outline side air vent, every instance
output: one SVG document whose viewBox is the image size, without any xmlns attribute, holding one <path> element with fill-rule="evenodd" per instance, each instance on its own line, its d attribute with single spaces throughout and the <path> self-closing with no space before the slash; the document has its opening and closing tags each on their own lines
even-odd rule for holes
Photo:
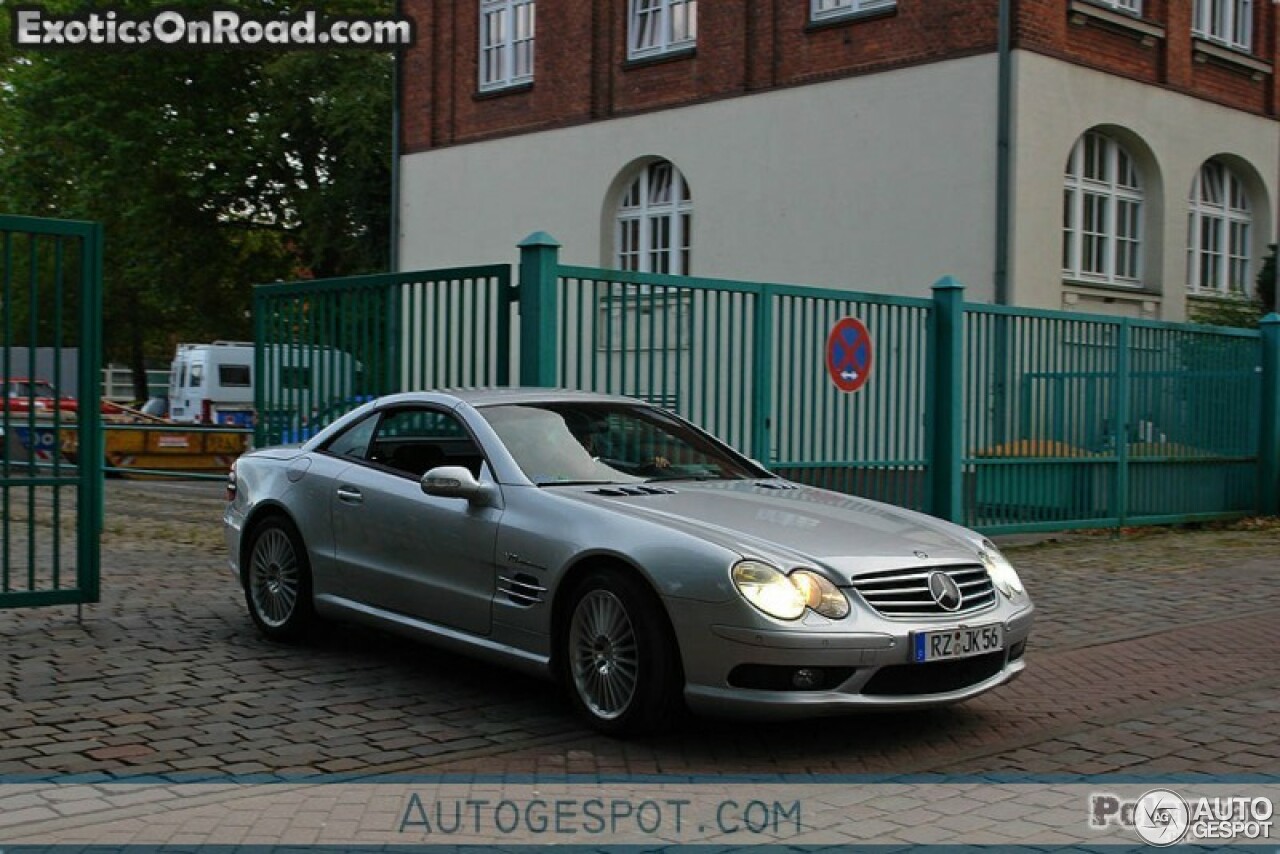
<svg viewBox="0 0 1280 854">
<path fill-rule="evenodd" d="M 795 484 L 780 480 L 764 480 L 755 482 L 756 487 L 764 489 L 788 491 L 799 489 Z"/>
<path fill-rule="evenodd" d="M 541 585 L 538 578 L 524 573 L 517 573 L 511 577 L 501 576 L 499 580 L 499 591 L 505 594 L 511 603 L 524 607 L 529 607 L 542 603 L 546 588 Z"/>
<path fill-rule="evenodd" d="M 659 495 L 670 495 L 677 494 L 676 490 L 670 488 L 646 485 L 628 486 L 617 485 L 591 490 L 591 494 L 612 497 L 637 497 Z"/>
</svg>

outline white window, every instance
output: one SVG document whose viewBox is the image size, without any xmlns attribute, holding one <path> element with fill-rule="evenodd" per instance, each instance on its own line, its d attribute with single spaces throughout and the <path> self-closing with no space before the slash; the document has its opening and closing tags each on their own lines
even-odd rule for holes
<svg viewBox="0 0 1280 854">
<path fill-rule="evenodd" d="M 1244 296 L 1250 292 L 1251 273 L 1249 256 L 1252 218 L 1250 202 L 1242 182 L 1233 172 L 1219 162 L 1209 160 L 1201 169 L 1193 182 L 1189 202 L 1188 233 L 1188 286 L 1191 293 Z"/>
<path fill-rule="evenodd" d="M 815 21 L 841 17 L 867 11 L 872 11 L 896 7 L 896 0 L 811 0 L 811 19 Z"/>
<path fill-rule="evenodd" d="M 1143 195 L 1140 178 L 1133 159 L 1120 143 L 1101 132 L 1089 131 L 1077 141 L 1067 161 L 1064 192 L 1063 274 L 1071 279 L 1115 285 L 1139 285 L 1141 278 L 1141 258 Z"/>
<path fill-rule="evenodd" d="M 696 43 L 697 27 L 697 0 L 630 0 L 629 58 L 641 58 L 691 47 Z"/>
<path fill-rule="evenodd" d="M 1121 11 L 1130 13 L 1136 15 L 1141 15 L 1142 11 L 1142 0 L 1092 0 L 1095 4 L 1106 6 Z"/>
<path fill-rule="evenodd" d="M 640 172 L 624 193 L 618 210 L 615 242 L 617 267 L 624 270 L 681 275 L 688 275 L 690 271 L 692 227 L 692 203 L 688 183 L 671 162 L 662 160 L 651 164 Z"/>
<path fill-rule="evenodd" d="M 480 90 L 489 90 L 527 83 L 533 79 L 534 65 L 535 0 L 480 0 Z"/>
<path fill-rule="evenodd" d="M 1193 23 L 1193 31 L 1196 36 L 1245 51 L 1250 51 L 1252 47 L 1253 23 L 1253 0 L 1195 0 Z"/>
</svg>

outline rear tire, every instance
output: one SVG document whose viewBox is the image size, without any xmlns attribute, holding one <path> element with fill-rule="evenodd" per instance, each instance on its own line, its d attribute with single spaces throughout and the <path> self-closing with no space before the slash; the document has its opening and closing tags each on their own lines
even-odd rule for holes
<svg viewBox="0 0 1280 854">
<path fill-rule="evenodd" d="M 284 517 L 273 516 L 254 528 L 244 571 L 245 598 L 251 618 L 260 631 L 271 640 L 289 641 L 301 638 L 311 629 L 315 621 L 311 574 L 306 549 L 294 525 Z"/>
<path fill-rule="evenodd" d="M 612 735 L 635 734 L 654 731 L 672 722 L 680 707 L 683 682 L 677 649 L 659 600 L 643 581 L 628 573 L 611 568 L 593 569 L 578 582 L 570 597 L 558 655 L 561 676 L 575 711 L 597 730 Z"/>
</svg>

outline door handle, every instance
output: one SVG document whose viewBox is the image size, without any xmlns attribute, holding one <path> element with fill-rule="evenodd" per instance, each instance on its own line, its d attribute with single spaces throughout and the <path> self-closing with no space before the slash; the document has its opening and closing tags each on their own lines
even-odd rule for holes
<svg viewBox="0 0 1280 854">
<path fill-rule="evenodd" d="M 347 504 L 358 505 L 362 503 L 363 499 L 361 492 L 356 488 L 348 486 L 342 486 L 337 489 L 337 496 L 339 500 Z"/>
</svg>

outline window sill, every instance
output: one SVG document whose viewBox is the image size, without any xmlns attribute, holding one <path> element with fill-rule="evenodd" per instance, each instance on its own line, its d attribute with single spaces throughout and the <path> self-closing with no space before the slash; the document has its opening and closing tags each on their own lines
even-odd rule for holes
<svg viewBox="0 0 1280 854">
<path fill-rule="evenodd" d="M 622 65 L 623 70 L 628 70 L 679 61 L 696 57 L 696 46 L 691 45 L 667 50 L 659 53 L 647 54 L 637 57 L 629 57 Z"/>
<path fill-rule="evenodd" d="M 533 80 L 488 88 L 479 90 L 472 95 L 473 100 L 480 101 L 498 98 L 508 95 L 530 92 L 533 88 Z"/>
<path fill-rule="evenodd" d="M 1063 277 L 1063 287 L 1077 293 L 1094 296 L 1151 300 L 1160 300 L 1162 295 L 1159 291 L 1141 284 L 1116 284 L 1092 281 L 1083 279 Z"/>
<path fill-rule="evenodd" d="M 1146 21 L 1138 16 L 1098 5 L 1088 0 L 1071 0 L 1068 13 L 1070 22 L 1077 26 L 1093 25 L 1132 36 L 1137 39 L 1145 46 L 1154 46 L 1158 40 L 1165 40 L 1166 32 L 1163 27 Z"/>
<path fill-rule="evenodd" d="M 1190 301 L 1208 304 L 1221 305 L 1233 305 L 1248 306 L 1254 304 L 1254 300 L 1251 296 L 1244 294 L 1197 290 L 1187 290 L 1187 297 Z"/>
<path fill-rule="evenodd" d="M 1257 82 L 1273 73 L 1273 67 L 1270 63 L 1259 60 L 1240 50 L 1222 45 L 1197 36 L 1193 40 L 1194 60 L 1199 63 L 1211 62 L 1249 76 Z"/>
<path fill-rule="evenodd" d="M 858 22 L 894 16 L 898 13 L 897 2 L 885 6 L 830 15 L 815 19 L 811 19 L 805 28 L 805 32 L 819 31 Z"/>
</svg>

